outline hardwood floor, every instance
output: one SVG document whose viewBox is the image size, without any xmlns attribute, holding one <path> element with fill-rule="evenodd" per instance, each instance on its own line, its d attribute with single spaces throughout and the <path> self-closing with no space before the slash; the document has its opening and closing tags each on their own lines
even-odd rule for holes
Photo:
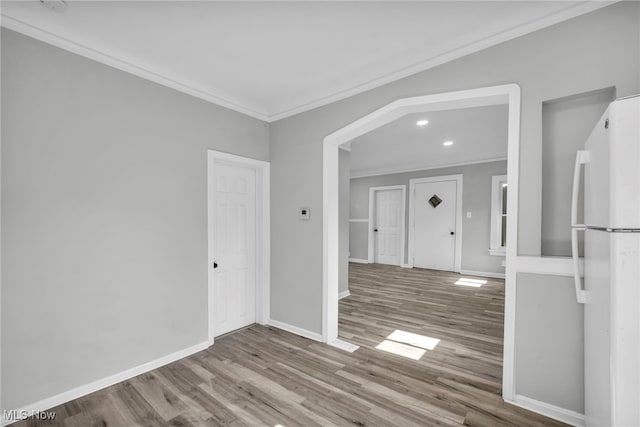
<svg viewBox="0 0 640 427">
<path fill-rule="evenodd" d="M 386 266 L 352 264 L 350 270 L 350 296 L 340 301 L 340 337 L 361 346 L 356 352 L 350 353 L 273 328 L 255 325 L 216 340 L 215 345 L 192 356 L 55 408 L 58 415 L 54 422 L 26 420 L 16 426 L 58 425 L 71 427 L 116 426 L 205 426 L 218 425 L 241 426 L 313 426 L 317 425 L 398 426 L 558 426 L 562 424 L 502 402 L 500 396 L 504 291 L 502 280 L 489 280 L 480 287 L 454 285 L 461 276 L 456 274 Z M 375 348 L 386 340 L 385 348 L 414 357 L 423 355 L 417 360 Z M 429 339 L 400 333 L 387 337 L 397 330 L 433 338 Z M 414 344 L 403 346 L 402 340 Z"/>
</svg>

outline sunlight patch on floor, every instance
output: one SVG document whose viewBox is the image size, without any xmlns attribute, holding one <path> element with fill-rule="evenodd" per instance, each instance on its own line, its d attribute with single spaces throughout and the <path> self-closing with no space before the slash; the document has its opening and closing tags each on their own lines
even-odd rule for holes
<svg viewBox="0 0 640 427">
<path fill-rule="evenodd" d="M 376 346 L 377 349 L 415 360 L 420 360 L 427 350 L 434 350 L 440 341 L 439 339 L 400 330 L 396 330 L 385 338 L 386 339 Z"/>
<path fill-rule="evenodd" d="M 386 338 L 390 340 L 406 344 L 428 350 L 433 350 L 438 344 L 440 340 L 435 338 L 408 332 L 400 330 L 396 330 Z"/>
<path fill-rule="evenodd" d="M 376 346 L 377 349 L 405 357 L 415 360 L 420 360 L 422 356 L 426 353 L 426 350 L 400 343 L 388 340 L 385 340 Z"/>
<path fill-rule="evenodd" d="M 455 282 L 455 285 L 467 286 L 472 287 L 480 287 L 488 282 L 485 280 L 476 279 L 464 278 L 460 278 L 459 280 Z"/>
</svg>

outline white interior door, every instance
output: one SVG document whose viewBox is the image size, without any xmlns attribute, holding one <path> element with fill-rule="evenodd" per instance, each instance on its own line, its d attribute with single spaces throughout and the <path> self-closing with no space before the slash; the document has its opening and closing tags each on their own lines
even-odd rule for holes
<svg viewBox="0 0 640 427">
<path fill-rule="evenodd" d="M 375 203 L 374 207 L 375 211 L 375 221 L 373 225 L 374 237 L 374 262 L 382 264 L 401 265 L 401 235 L 404 231 L 402 228 L 403 198 L 401 189 L 394 189 L 392 190 L 379 190 L 375 191 Z"/>
<path fill-rule="evenodd" d="M 416 183 L 414 188 L 413 211 L 414 226 L 413 231 L 413 263 L 414 267 L 451 271 L 455 271 L 457 199 L 457 180 L 452 180 Z"/>
<path fill-rule="evenodd" d="M 250 168 L 215 162 L 213 176 L 215 193 L 213 207 L 214 262 L 213 279 L 214 301 L 214 336 L 218 336 L 251 324 L 255 323 L 256 291 L 256 171 Z"/>
</svg>

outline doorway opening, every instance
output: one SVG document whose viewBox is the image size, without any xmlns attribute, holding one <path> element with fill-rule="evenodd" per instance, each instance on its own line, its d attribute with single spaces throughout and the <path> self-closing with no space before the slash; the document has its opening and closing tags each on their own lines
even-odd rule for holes
<svg viewBox="0 0 640 427">
<path fill-rule="evenodd" d="M 505 273 L 504 330 L 502 376 L 502 394 L 504 399 L 511 399 L 515 396 L 514 383 L 514 349 L 515 295 L 517 240 L 518 173 L 520 118 L 520 87 L 513 84 L 400 99 L 377 110 L 327 136 L 323 144 L 323 302 L 323 341 L 341 348 L 348 347 L 345 342 L 338 339 L 338 290 L 340 257 L 339 252 L 339 175 L 339 150 L 354 139 L 412 113 L 451 110 L 485 106 L 506 105 L 508 113 L 507 148 L 507 203 L 505 251 L 506 260 Z M 396 347 L 406 344 L 390 338 L 386 346 Z M 460 285 L 478 284 L 470 279 Z M 405 332 L 400 331 L 396 336 L 408 337 Z"/>
</svg>

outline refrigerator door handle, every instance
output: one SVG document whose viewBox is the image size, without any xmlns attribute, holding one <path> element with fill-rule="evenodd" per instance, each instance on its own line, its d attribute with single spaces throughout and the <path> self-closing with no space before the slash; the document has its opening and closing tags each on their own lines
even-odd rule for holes
<svg viewBox="0 0 640 427">
<path fill-rule="evenodd" d="M 582 282 L 580 268 L 580 262 L 578 250 L 578 232 L 583 232 L 587 229 L 584 227 L 574 227 L 571 231 L 572 254 L 573 268 L 574 281 L 576 293 L 577 301 L 579 303 L 586 303 L 586 292 L 583 287 Z"/>
<path fill-rule="evenodd" d="M 580 272 L 580 268 L 578 248 L 578 231 L 586 231 L 586 225 L 577 223 L 578 213 L 578 198 L 580 190 L 580 181 L 582 166 L 589 162 L 589 152 L 585 150 L 579 150 L 577 152 L 574 170 L 572 193 L 571 212 L 571 241 L 574 281 L 577 300 L 580 303 L 586 303 L 586 292 L 583 287 Z"/>
<path fill-rule="evenodd" d="M 586 226 L 583 224 L 577 224 L 578 208 L 578 200 L 580 189 L 580 180 L 582 165 L 583 165 L 589 162 L 589 151 L 583 150 L 577 151 L 574 171 L 572 192 L 571 215 L 571 227 L 578 227 L 583 228 Z"/>
</svg>

